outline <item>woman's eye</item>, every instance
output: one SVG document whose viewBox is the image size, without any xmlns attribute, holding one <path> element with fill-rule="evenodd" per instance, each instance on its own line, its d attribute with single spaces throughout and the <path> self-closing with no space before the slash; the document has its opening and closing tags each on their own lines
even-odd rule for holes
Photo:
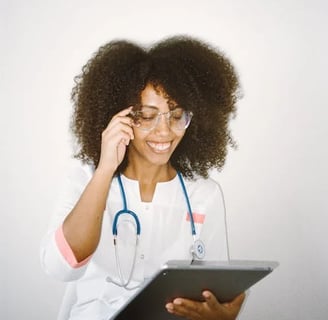
<svg viewBox="0 0 328 320">
<path fill-rule="evenodd" d="M 184 113 L 184 111 L 180 109 L 178 110 L 174 110 L 176 111 L 172 112 L 171 117 L 176 120 L 178 120 L 182 118 Z"/>
<path fill-rule="evenodd" d="M 150 113 L 142 113 L 141 115 L 141 119 L 144 120 L 152 120 L 156 118 L 156 114 Z"/>
</svg>

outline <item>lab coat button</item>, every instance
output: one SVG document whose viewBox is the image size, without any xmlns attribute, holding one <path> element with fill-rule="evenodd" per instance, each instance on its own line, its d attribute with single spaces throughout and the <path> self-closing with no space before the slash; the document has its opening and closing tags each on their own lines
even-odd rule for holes
<svg viewBox="0 0 328 320">
<path fill-rule="evenodd" d="M 140 257 L 141 260 L 145 259 L 144 258 L 144 254 L 141 254 Z"/>
</svg>

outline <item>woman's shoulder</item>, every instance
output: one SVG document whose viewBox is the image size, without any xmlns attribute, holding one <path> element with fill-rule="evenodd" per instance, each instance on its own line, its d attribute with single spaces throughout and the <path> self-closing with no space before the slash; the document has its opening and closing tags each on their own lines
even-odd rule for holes
<svg viewBox="0 0 328 320">
<path fill-rule="evenodd" d="M 198 177 L 194 180 L 187 180 L 186 185 L 187 191 L 192 203 L 193 207 L 201 212 L 206 206 L 218 208 L 219 204 L 223 201 L 224 198 L 222 189 L 218 181 L 212 177 L 205 178 L 201 177 Z"/>
<path fill-rule="evenodd" d="M 192 180 L 190 179 L 186 180 L 186 187 L 191 191 L 189 192 L 200 191 L 210 194 L 214 192 L 219 192 L 220 190 L 220 185 L 218 181 L 211 177 L 206 178 L 202 177 L 196 177 L 196 178 Z"/>
<path fill-rule="evenodd" d="M 73 158 L 72 157 L 67 164 L 66 169 L 67 173 L 66 176 L 70 179 L 76 180 L 76 179 L 80 180 L 89 179 L 91 178 L 93 174 L 95 169 L 93 165 L 82 161 L 78 159 Z"/>
</svg>

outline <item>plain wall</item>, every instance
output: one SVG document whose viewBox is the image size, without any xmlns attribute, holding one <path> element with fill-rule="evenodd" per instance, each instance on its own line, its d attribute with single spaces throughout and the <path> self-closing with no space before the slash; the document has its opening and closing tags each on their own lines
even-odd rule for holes
<svg viewBox="0 0 328 320">
<path fill-rule="evenodd" d="M 223 172 L 213 174 L 220 182 L 225 193 L 231 256 L 236 259 L 260 259 L 279 260 L 280 266 L 274 273 L 253 287 L 242 315 L 241 320 L 327 319 L 328 305 L 327 203 L 327 106 L 328 6 L 326 1 L 279 0 L 191 1 L 104 1 L 65 0 L 47 1 L 0 0 L 0 26 L 1 46 L 0 73 L 0 144 L 1 150 L 0 185 L 1 223 L 0 227 L 1 261 L 0 290 L 0 319 L 55 319 L 65 285 L 43 275 L 39 262 L 39 242 L 45 232 L 72 154 L 69 120 L 71 110 L 70 95 L 74 77 L 99 46 L 113 39 L 126 38 L 145 44 L 173 34 L 186 34 L 199 37 L 222 49 L 233 62 L 239 74 L 244 96 L 238 104 L 237 116 L 231 123 L 231 130 L 238 144 L 238 150 L 230 150 Z"/>
</svg>

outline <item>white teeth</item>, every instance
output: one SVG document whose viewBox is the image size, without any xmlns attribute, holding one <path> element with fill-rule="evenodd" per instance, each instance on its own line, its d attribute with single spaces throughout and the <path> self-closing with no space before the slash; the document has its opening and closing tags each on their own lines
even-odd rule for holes
<svg viewBox="0 0 328 320">
<path fill-rule="evenodd" d="M 171 144 L 169 142 L 167 143 L 160 143 L 148 142 L 148 145 L 156 151 L 163 151 L 169 148 Z"/>
</svg>

